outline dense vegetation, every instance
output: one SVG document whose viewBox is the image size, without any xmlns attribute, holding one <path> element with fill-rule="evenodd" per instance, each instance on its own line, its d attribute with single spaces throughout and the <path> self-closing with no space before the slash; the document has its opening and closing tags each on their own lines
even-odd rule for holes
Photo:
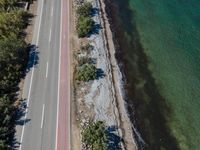
<svg viewBox="0 0 200 150">
<path fill-rule="evenodd" d="M 19 82 L 23 75 L 23 70 L 26 65 L 27 59 L 28 54 L 26 50 L 27 45 L 24 41 L 24 37 L 23 30 L 27 24 L 27 13 L 18 7 L 18 1 L 22 0 L 0 0 L 0 149 L 8 149 L 11 145 L 12 136 L 15 132 L 14 126 L 16 117 L 15 116 L 16 108 L 15 104 L 17 97 L 18 86 Z"/>
<path fill-rule="evenodd" d="M 84 37 L 88 35 L 92 30 L 94 25 L 94 21 L 92 19 L 91 15 L 92 11 L 92 7 L 91 3 L 87 2 L 84 3 L 77 8 L 77 13 L 78 17 L 77 22 L 77 32 L 79 37 Z"/>
<path fill-rule="evenodd" d="M 81 134 L 82 134 L 82 139 L 83 143 L 85 143 L 87 147 L 93 150 L 107 150 L 108 148 L 108 134 L 107 134 L 105 126 L 103 122 L 102 121 L 98 121 L 94 123 L 92 122 L 90 122 L 86 128 L 84 128 Z"/>
<path fill-rule="evenodd" d="M 97 75 L 97 69 L 93 64 L 89 64 L 87 63 L 85 64 L 84 64 L 80 67 L 79 68 L 77 74 L 77 79 L 80 81 L 88 81 L 96 79 Z"/>
<path fill-rule="evenodd" d="M 77 10 L 77 14 L 81 16 L 85 16 L 86 17 L 91 15 L 92 8 L 92 4 L 90 2 L 86 2 L 84 3 L 80 6 L 79 6 Z"/>
</svg>

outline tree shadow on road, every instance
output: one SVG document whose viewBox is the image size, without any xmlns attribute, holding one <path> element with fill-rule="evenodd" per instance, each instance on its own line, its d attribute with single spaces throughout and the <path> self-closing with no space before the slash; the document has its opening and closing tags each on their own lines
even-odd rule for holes
<svg viewBox="0 0 200 150">
<path fill-rule="evenodd" d="M 25 125 L 29 122 L 30 122 L 31 119 L 29 119 L 25 118 L 27 106 L 27 101 L 26 99 L 22 99 L 21 101 L 20 99 L 20 102 L 17 108 L 16 109 L 14 117 L 15 119 L 15 124 L 14 122 L 15 129 L 14 127 L 15 131 L 14 131 L 12 136 L 13 138 L 11 144 L 12 150 L 18 150 L 20 145 L 21 144 L 19 140 L 20 140 L 18 136 L 18 138 L 17 140 L 16 130 L 16 126 L 21 126 L 20 128 L 24 125 Z M 21 135 L 17 135 L 19 136 Z"/>
<path fill-rule="evenodd" d="M 19 105 L 16 111 L 15 115 L 16 121 L 15 120 L 15 125 L 18 125 L 22 126 L 29 122 L 31 120 L 26 118 L 25 120 L 25 116 L 27 112 L 26 111 L 27 107 L 27 103 L 26 99 L 23 100 L 21 100 Z"/>
<path fill-rule="evenodd" d="M 32 68 L 38 64 L 39 60 L 39 52 L 37 51 L 38 47 L 35 45 L 33 45 L 29 44 L 27 49 L 29 56 L 28 65 L 27 63 L 26 71 L 24 72 L 28 73 L 31 69 Z"/>
<path fill-rule="evenodd" d="M 17 136 L 21 136 L 20 135 L 16 135 L 16 132 L 17 126 L 22 126 L 27 124 L 32 119 L 25 118 L 26 112 L 27 114 L 26 108 L 27 110 L 27 100 L 25 99 L 21 99 L 15 109 L 15 111 L 13 115 L 13 130 L 11 134 L 10 135 L 11 139 L 12 139 L 10 143 L 11 143 L 10 145 L 12 150 L 16 150 L 19 149 L 20 144 L 21 144 L 19 140 L 20 140 L 19 137 L 17 139 Z M 39 62 L 39 52 L 37 51 L 38 47 L 37 46 L 32 44 L 28 44 L 27 49 L 27 65 L 24 66 L 23 73 L 21 79 L 25 79 L 26 75 L 30 72 L 32 68 L 36 66 Z M 15 88 L 18 90 L 13 91 L 15 99 L 18 99 L 19 95 L 19 93 L 18 91 L 20 90 L 19 85 L 18 83 Z"/>
</svg>

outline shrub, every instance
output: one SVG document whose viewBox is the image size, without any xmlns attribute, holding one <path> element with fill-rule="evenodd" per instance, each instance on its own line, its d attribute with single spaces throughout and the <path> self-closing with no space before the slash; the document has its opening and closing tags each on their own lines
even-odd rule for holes
<svg viewBox="0 0 200 150">
<path fill-rule="evenodd" d="M 93 63 L 93 62 L 92 58 L 85 56 L 81 56 L 83 57 L 78 57 L 78 65 L 81 66 L 88 63 L 89 64 Z"/>
<path fill-rule="evenodd" d="M 88 35 L 92 30 L 94 23 L 94 22 L 91 17 L 87 17 L 81 16 L 78 18 L 77 27 L 78 38 L 79 37 L 84 37 Z"/>
<path fill-rule="evenodd" d="M 83 65 L 78 69 L 77 76 L 77 80 L 82 81 L 87 81 L 96 79 L 97 73 L 97 69 L 94 65 L 90 64 L 87 64 L 89 63 Z"/>
<path fill-rule="evenodd" d="M 91 15 L 92 8 L 92 4 L 90 2 L 86 2 L 84 3 L 80 6 L 79 6 L 77 10 L 77 14 L 80 16 L 84 16 L 87 17 Z"/>
<path fill-rule="evenodd" d="M 81 44 L 80 48 L 81 50 L 81 51 L 89 53 L 89 52 L 93 50 L 93 46 L 88 43 L 86 44 Z"/>
<path fill-rule="evenodd" d="M 108 148 L 108 135 L 107 135 L 104 123 L 101 121 L 99 121 L 95 123 L 91 122 L 90 122 L 88 126 L 84 129 L 83 130 L 81 134 L 82 134 L 82 140 L 86 145 L 87 146 L 92 148 L 90 149 L 97 150 L 107 150 Z"/>
</svg>

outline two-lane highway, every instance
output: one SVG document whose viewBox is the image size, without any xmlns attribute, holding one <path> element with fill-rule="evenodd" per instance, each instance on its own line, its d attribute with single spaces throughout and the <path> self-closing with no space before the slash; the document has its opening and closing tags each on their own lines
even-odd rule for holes
<svg viewBox="0 0 200 150">
<path fill-rule="evenodd" d="M 37 52 L 35 56 L 35 61 L 37 63 L 30 71 L 27 75 L 25 80 L 23 92 L 23 99 L 26 99 L 27 106 L 25 116 L 21 119 L 24 119 L 23 125 L 17 125 L 17 139 L 20 143 L 19 150 L 53 150 L 57 149 L 56 143 L 57 143 L 58 122 L 59 104 L 60 69 L 61 39 L 61 6 L 62 0 L 38 0 L 38 7 L 33 36 L 32 44 L 37 46 Z"/>
</svg>

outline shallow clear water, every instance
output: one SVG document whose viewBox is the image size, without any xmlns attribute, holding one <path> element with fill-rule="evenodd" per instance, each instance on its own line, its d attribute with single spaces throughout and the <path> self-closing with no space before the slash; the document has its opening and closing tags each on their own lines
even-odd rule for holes
<svg viewBox="0 0 200 150">
<path fill-rule="evenodd" d="M 123 30 L 127 42 L 120 42 L 124 44 L 123 50 L 125 54 L 123 59 L 126 63 L 126 71 L 128 85 L 129 97 L 136 104 L 135 108 L 139 121 L 139 129 L 147 144 L 146 149 L 169 149 L 167 147 L 173 139 L 178 146 L 170 149 L 197 150 L 200 150 L 200 64 L 200 0 L 115 0 L 116 5 L 118 5 L 119 21 Z M 133 41 L 139 42 L 141 46 L 134 46 Z M 134 51 L 142 49 L 144 54 Z M 158 132 L 164 132 L 166 129 L 168 136 Z M 156 90 L 150 90 L 151 84 L 153 89 L 156 85 Z M 146 60 L 148 65 L 144 68 L 143 62 L 146 63 Z M 146 57 L 144 61 L 143 56 L 145 53 Z M 161 144 L 156 147 L 156 142 Z M 151 78 L 155 79 L 150 83 Z M 164 116 L 164 120 L 160 119 Z M 158 127 L 159 125 L 166 127 Z M 144 71 L 145 68 L 149 71 Z M 169 140 L 168 135 L 171 139 Z"/>
<path fill-rule="evenodd" d="M 200 149 L 200 76 L 200 0 L 151 0 L 147 1 L 135 0 L 130 1 L 131 8 L 136 11 L 136 23 L 142 44 L 150 62 L 150 70 L 152 70 L 154 78 L 155 78 L 161 92 L 161 95 L 165 97 L 168 103 L 173 110 L 173 114 L 171 115 L 169 124 L 172 132 L 178 140 L 182 149 Z"/>
</svg>

